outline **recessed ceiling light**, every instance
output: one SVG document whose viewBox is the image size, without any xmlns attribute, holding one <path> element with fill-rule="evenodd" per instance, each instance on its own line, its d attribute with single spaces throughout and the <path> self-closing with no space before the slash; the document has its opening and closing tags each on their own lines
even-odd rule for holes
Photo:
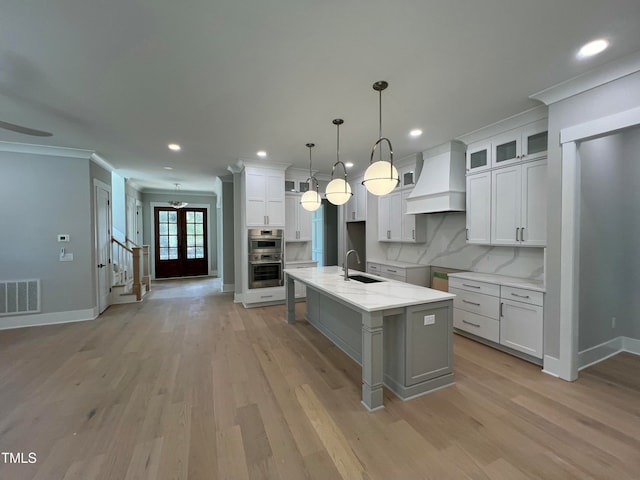
<svg viewBox="0 0 640 480">
<path fill-rule="evenodd" d="M 423 131 L 420 129 L 414 129 L 410 131 L 409 134 L 412 137 L 418 137 L 422 135 Z"/>
<path fill-rule="evenodd" d="M 577 54 L 578 58 L 586 58 L 600 53 L 606 49 L 609 45 L 609 42 L 605 39 L 597 39 L 586 44 L 581 48 Z"/>
<path fill-rule="evenodd" d="M 171 143 L 172 144 L 168 144 L 168 148 L 173 151 L 179 151 L 181 150 L 181 146 L 179 144 Z"/>
<path fill-rule="evenodd" d="M 267 156 L 267 152 L 262 150 L 257 152 L 257 156 L 261 157 L 262 158 L 263 158 Z"/>
<path fill-rule="evenodd" d="M 166 169 L 164 170 L 173 170 L 173 167 L 166 166 L 162 168 Z"/>
<path fill-rule="evenodd" d="M 345 162 L 345 167 L 348 168 L 352 168 L 354 166 L 353 162 Z"/>
</svg>

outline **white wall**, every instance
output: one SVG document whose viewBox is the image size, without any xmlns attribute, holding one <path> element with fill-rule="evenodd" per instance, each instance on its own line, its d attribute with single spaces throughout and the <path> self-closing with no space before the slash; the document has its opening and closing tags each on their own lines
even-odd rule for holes
<svg viewBox="0 0 640 480">
<path fill-rule="evenodd" d="M 42 313 L 66 312 L 90 309 L 95 306 L 95 291 L 92 218 L 93 214 L 90 167 L 90 161 L 85 159 L 5 152 L 0 153 L 0 280 L 41 279 L 41 301 Z M 73 262 L 59 262 L 59 254 L 61 246 L 74 255 Z M 57 242 L 57 234 L 70 234 L 70 242 L 62 244 Z"/>
</svg>

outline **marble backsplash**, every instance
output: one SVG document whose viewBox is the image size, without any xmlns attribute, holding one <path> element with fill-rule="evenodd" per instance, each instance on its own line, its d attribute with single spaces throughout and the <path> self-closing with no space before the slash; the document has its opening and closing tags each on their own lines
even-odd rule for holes
<svg viewBox="0 0 640 480">
<path fill-rule="evenodd" d="M 444 213 L 440 214 L 430 214 L 427 223 L 427 242 L 423 244 L 412 244 L 396 243 L 386 244 L 386 259 L 414 263 L 460 269 L 485 273 L 493 273 L 537 280 L 544 280 L 544 248 L 470 245 L 466 244 L 466 218 L 464 213 Z"/>
<path fill-rule="evenodd" d="M 286 242 L 285 249 L 285 261 L 295 261 L 310 260 L 312 256 L 311 242 Z"/>
</svg>

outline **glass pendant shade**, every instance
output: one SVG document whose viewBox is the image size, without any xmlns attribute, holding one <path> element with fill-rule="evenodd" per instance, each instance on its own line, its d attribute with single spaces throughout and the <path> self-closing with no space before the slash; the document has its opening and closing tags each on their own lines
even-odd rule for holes
<svg viewBox="0 0 640 480">
<path fill-rule="evenodd" d="M 326 197 L 328 201 L 335 205 L 343 205 L 351 198 L 352 194 L 350 185 L 344 179 L 340 178 L 336 178 L 329 182 L 326 189 Z"/>
<path fill-rule="evenodd" d="M 303 208 L 308 211 L 315 211 L 320 207 L 321 203 L 321 198 L 316 190 L 309 190 L 303 194 L 301 198 L 300 202 Z"/>
<path fill-rule="evenodd" d="M 395 166 L 389 162 L 384 160 L 380 160 L 370 164 L 370 165 L 365 172 L 363 183 L 368 191 L 374 195 L 380 196 L 385 195 L 393 191 L 399 183 L 399 174 Z"/>
</svg>

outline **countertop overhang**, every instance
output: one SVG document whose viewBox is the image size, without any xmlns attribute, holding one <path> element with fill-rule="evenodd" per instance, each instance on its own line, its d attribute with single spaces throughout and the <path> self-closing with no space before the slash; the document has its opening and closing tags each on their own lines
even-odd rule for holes
<svg viewBox="0 0 640 480">
<path fill-rule="evenodd" d="M 541 281 L 495 274 L 491 274 L 476 272 L 460 272 L 458 273 L 452 273 L 448 275 L 450 277 L 495 284 L 506 286 L 531 290 L 545 293 L 544 283 Z"/>
<path fill-rule="evenodd" d="M 345 302 L 362 311 L 371 312 L 454 299 L 455 295 L 450 293 L 388 279 L 370 274 L 364 274 L 358 271 L 352 271 L 353 274 L 357 274 L 381 280 L 380 282 L 366 284 L 354 280 L 344 281 L 342 268 L 336 266 L 324 267 L 289 269 L 283 270 L 288 276 L 318 290 L 322 291 Z"/>
</svg>

